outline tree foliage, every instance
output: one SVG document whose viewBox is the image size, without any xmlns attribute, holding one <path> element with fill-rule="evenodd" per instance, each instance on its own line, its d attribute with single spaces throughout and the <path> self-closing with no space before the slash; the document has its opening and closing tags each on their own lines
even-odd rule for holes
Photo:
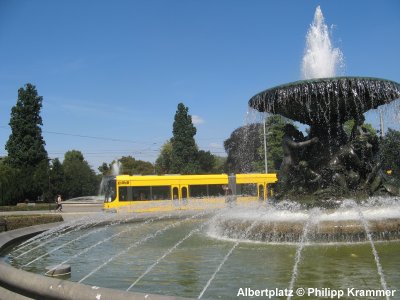
<svg viewBox="0 0 400 300">
<path fill-rule="evenodd" d="M 9 196 L 12 203 L 26 199 L 35 200 L 40 196 L 43 196 L 48 180 L 44 174 L 48 174 L 48 157 L 41 129 L 42 121 L 40 114 L 43 98 L 39 96 L 34 85 L 29 83 L 18 90 L 18 97 L 16 105 L 12 108 L 10 120 L 9 124 L 11 129 L 11 133 L 5 147 L 8 153 L 8 155 L 5 160 L 9 167 L 13 169 L 14 177 L 12 181 L 18 185 L 18 191 L 11 192 Z"/>
<path fill-rule="evenodd" d="M 49 180 L 49 199 L 56 200 L 54 199 L 57 194 L 62 194 L 63 196 L 69 194 L 69 191 L 67 190 L 66 179 L 63 165 L 58 158 L 52 159 L 52 163 L 50 167 Z M 82 196 L 84 195 L 80 195 L 78 196 Z"/>
<path fill-rule="evenodd" d="M 226 160 L 225 167 L 226 172 L 231 173 L 265 172 L 264 137 L 264 132 L 263 128 L 264 124 L 251 124 L 237 128 L 231 135 L 223 144 L 228 155 Z M 270 115 L 266 120 L 267 159 L 268 168 L 268 172 L 278 172 L 283 159 L 282 138 L 284 133 L 283 131 L 285 124 L 291 121 L 279 115 Z"/>
<path fill-rule="evenodd" d="M 103 162 L 101 166 L 98 167 L 99 172 L 104 176 L 109 175 L 111 175 L 112 170 L 112 166 L 110 165 L 105 162 Z"/>
<path fill-rule="evenodd" d="M 49 159 L 45 147 L 45 142 L 42 136 L 42 119 L 40 114 L 42 106 L 43 98 L 39 96 L 34 85 L 28 83 L 18 90 L 17 104 L 11 110 L 10 124 L 11 134 L 4 148 L 8 151 L 8 156 L 0 158 L 0 205 L 10 205 L 27 200 L 33 201 L 40 200 L 53 201 L 55 194 L 63 194 L 63 198 L 73 197 L 96 194 L 99 184 L 98 178 L 84 158 L 80 151 L 73 150 L 66 153 L 62 165 L 59 159 Z"/>
<path fill-rule="evenodd" d="M 215 160 L 215 163 L 214 170 L 216 170 L 211 173 L 220 174 L 225 172 L 225 166 L 227 158 L 228 157 L 216 156 L 218 155 L 213 155 Z"/>
<path fill-rule="evenodd" d="M 199 172 L 199 164 L 197 159 L 198 149 L 196 145 L 194 137 L 196 133 L 196 129 L 192 122 L 192 118 L 187 111 L 189 110 L 183 103 L 179 103 L 177 109 L 174 119 L 173 128 L 173 136 L 171 140 L 172 147 L 171 156 L 171 164 L 170 169 L 172 173 L 189 174 L 195 174 Z"/>
<path fill-rule="evenodd" d="M 380 146 L 380 153 L 383 170 L 392 170 L 393 172 L 392 174 L 400 178 L 400 132 L 396 130 L 389 128 L 385 136 L 381 141 Z"/>
<path fill-rule="evenodd" d="M 248 173 L 254 171 L 254 162 L 260 161 L 263 158 L 260 156 L 259 149 L 263 143 L 260 136 L 262 129 L 261 124 L 250 124 L 238 128 L 234 130 L 228 139 L 224 141 L 224 148 L 228 155 L 226 162 L 225 171 L 228 173 Z"/>
<path fill-rule="evenodd" d="M 0 201 L 1 199 L 0 205 L 10 205 L 15 203 L 17 199 L 24 199 L 22 191 L 19 187 L 18 176 L 19 171 L 13 168 L 7 163 L 6 163 L 4 158 L 0 158 Z"/>
<path fill-rule="evenodd" d="M 141 160 L 137 160 L 131 156 L 124 156 L 119 159 L 119 161 L 121 164 L 121 174 L 130 175 L 149 175 L 154 174 L 154 165 L 149 162 L 143 161 Z"/>
<path fill-rule="evenodd" d="M 180 174 L 202 174 L 219 173 L 223 170 L 221 159 L 218 158 L 209 151 L 199 150 L 194 138 L 196 133 L 196 129 L 192 122 L 192 118 L 188 113 L 188 108 L 184 106 L 181 102 L 178 106 L 174 119 L 173 128 L 173 137 L 162 146 L 159 156 L 155 163 L 155 169 L 157 174 L 179 173 Z"/>
<path fill-rule="evenodd" d="M 282 137 L 283 139 L 285 125 L 293 122 L 279 115 L 270 115 L 266 120 L 266 130 L 267 152 L 267 160 L 268 172 L 277 172 L 281 165 L 283 158 Z M 262 157 L 262 163 L 258 162 L 256 166 L 256 170 L 260 172 L 265 172 L 264 151 L 264 144 L 259 149 L 260 156 Z M 263 140 L 263 133 L 262 138 Z"/>
<path fill-rule="evenodd" d="M 199 170 L 199 174 L 211 174 L 216 172 L 216 159 L 214 155 L 209 151 L 199 150 L 198 153 Z"/>
<path fill-rule="evenodd" d="M 350 137 L 352 131 L 355 123 L 355 121 L 354 119 L 350 119 L 343 124 L 343 128 L 348 138 L 349 137 Z M 372 125 L 368 123 L 364 123 L 361 127 L 366 131 L 373 136 L 375 136 L 377 135 L 377 131 L 374 129 Z"/>
<path fill-rule="evenodd" d="M 172 151 L 172 144 L 170 140 L 165 143 L 164 144 L 161 148 L 159 156 L 156 161 L 155 164 L 156 173 L 159 174 L 166 174 L 171 173 L 171 169 Z"/>
<path fill-rule="evenodd" d="M 62 166 L 65 177 L 65 181 L 64 198 L 70 198 L 88 195 L 92 195 L 96 194 L 99 185 L 97 177 L 94 172 L 90 167 L 80 151 L 72 150 L 65 153 L 64 160 Z"/>
<path fill-rule="evenodd" d="M 9 124 L 11 128 L 11 134 L 7 142 L 5 147 L 8 152 L 7 160 L 11 167 L 17 168 L 26 167 L 36 167 L 44 161 L 47 161 L 48 156 L 45 147 L 45 143 L 41 131 L 42 119 L 40 115 L 40 111 L 42 107 L 43 98 L 37 94 L 36 87 L 29 83 L 25 85 L 25 88 L 18 89 L 18 97 L 16 105 L 12 108 L 10 121 Z"/>
</svg>

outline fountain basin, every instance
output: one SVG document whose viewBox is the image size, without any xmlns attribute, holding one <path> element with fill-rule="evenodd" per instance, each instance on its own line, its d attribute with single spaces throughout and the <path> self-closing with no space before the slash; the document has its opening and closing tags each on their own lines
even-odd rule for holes
<svg viewBox="0 0 400 300">
<path fill-rule="evenodd" d="M 219 236 L 234 239 L 241 239 L 264 242 L 275 243 L 297 243 L 303 234 L 306 221 L 286 221 L 264 222 L 258 223 L 248 231 L 253 221 L 247 220 L 232 220 L 221 220 L 216 223 L 217 229 L 215 229 Z M 345 221 L 322 221 L 317 224 L 311 224 L 308 229 L 309 242 L 314 243 L 334 243 L 343 242 L 347 243 L 356 242 L 367 242 L 368 238 L 365 232 L 364 226 L 357 220 L 349 220 Z M 400 219 L 387 219 L 385 220 L 377 220 L 369 221 L 369 229 L 375 241 L 383 241 L 396 240 L 400 239 Z"/>
<path fill-rule="evenodd" d="M 335 126 L 341 124 L 350 119 L 356 118 L 371 109 L 377 108 L 378 106 L 389 103 L 394 100 L 400 98 L 400 84 L 396 82 L 384 79 L 364 77 L 333 77 L 298 81 L 274 87 L 259 93 L 252 97 L 249 101 L 249 106 L 261 112 L 268 112 L 281 115 L 288 118 L 305 124 L 321 126 L 329 125 L 333 122 Z"/>
<path fill-rule="evenodd" d="M 30 272 L 28 272 L 15 268 L 0 259 L 0 291 L 3 299 L 19 299 L 23 296 L 35 299 L 63 299 L 67 300 L 90 299 L 130 299 L 135 300 L 142 299 L 165 300 L 183 300 L 188 298 L 150 294 L 144 293 L 129 292 L 96 286 L 92 286 L 69 281 L 44 276 Z M 33 236 L 39 234 L 56 226 L 58 224 L 43 224 L 0 233 L 0 252 L 2 253 L 14 244 Z"/>
<path fill-rule="evenodd" d="M 223 265 L 204 295 L 208 299 L 229 299 L 236 298 L 239 287 L 247 287 L 255 289 L 276 288 L 287 288 L 290 281 L 298 241 L 287 243 L 249 242 L 246 238 L 238 240 L 230 240 L 223 236 L 212 236 L 216 221 L 224 220 L 240 220 L 239 214 L 248 222 L 261 221 L 261 216 L 269 209 L 259 205 L 253 207 L 237 205 L 236 207 L 220 210 L 214 215 L 191 212 L 173 218 L 167 213 L 148 215 L 135 223 L 116 223 L 115 220 L 106 222 L 103 216 L 91 221 L 98 226 L 73 231 L 25 255 L 17 257 L 28 248 L 14 252 L 22 245 L 16 245 L 6 253 L 5 259 L 11 266 L 2 262 L 0 267 L 0 285 L 10 286 L 8 274 L 14 273 L 12 281 L 21 288 L 28 289 L 31 293 L 37 286 L 32 279 L 41 281 L 39 290 L 49 290 L 49 285 L 61 295 L 53 296 L 68 300 L 62 293 L 71 293 L 79 287 L 90 293 L 93 299 L 99 292 L 105 298 L 106 293 L 114 291 L 124 298 L 131 297 L 136 293 L 143 298 L 149 292 L 176 298 L 181 297 L 196 298 L 215 270 L 235 243 L 240 242 L 229 258 Z M 362 288 L 366 284 L 371 288 L 380 289 L 380 284 L 369 243 L 334 243 L 334 248 L 328 243 L 315 243 L 309 241 L 303 251 L 297 286 L 315 286 L 317 277 L 321 286 L 333 286 L 337 288 L 355 287 Z M 400 242 L 394 240 L 375 243 L 390 288 L 399 288 L 400 276 Z M 270 220 L 276 221 L 283 218 L 297 226 L 281 228 L 296 237 L 304 228 L 304 222 L 310 217 L 307 211 L 299 210 L 292 212 L 277 210 L 275 214 L 270 214 Z M 67 281 L 37 275 L 45 273 L 45 266 L 58 264 L 68 258 L 72 268 L 71 278 Z M 328 227 L 332 220 L 339 218 L 342 225 L 357 215 L 354 211 L 346 210 L 340 213 L 333 211 L 325 215 L 322 221 Z M 371 208 L 371 212 L 363 211 L 369 222 L 372 215 L 388 214 L 388 210 Z M 78 282 L 103 262 L 109 263 L 79 284 Z M 42 259 L 24 268 L 28 262 L 44 253 L 51 253 Z M 146 274 L 130 292 L 124 291 L 142 275 Z M 145 237 L 150 237 L 135 247 L 131 246 Z M 189 238 L 185 239 L 191 231 L 202 228 Z M 67 247 L 60 248 L 55 252 L 51 252 L 65 243 L 69 243 Z M 28 274 L 26 280 L 20 281 L 21 274 Z M 120 234 L 117 239 L 106 240 L 116 234 Z M 31 245 L 29 250 L 35 248 L 42 241 Z M 392 208 L 390 218 L 397 216 Z M 124 219 L 130 214 L 117 215 Z M 94 248 L 90 248 L 101 241 L 105 241 Z M 93 261 L 92 257 L 98 257 L 98 262 Z M 86 238 L 70 242 L 82 236 Z M 118 298 L 114 295 L 107 294 L 111 297 Z M 154 268 L 146 272 L 154 264 Z M 134 230 L 126 231 L 129 227 Z M 153 218 L 153 222 L 146 222 Z M 124 253 L 117 257 L 120 252 Z"/>
<path fill-rule="evenodd" d="M 270 207 L 263 211 L 246 210 L 236 211 L 220 218 L 216 219 L 210 232 L 211 236 L 233 239 L 240 239 L 272 243 L 297 243 L 303 234 L 306 226 L 308 231 L 308 242 L 313 243 L 368 242 L 365 225 L 361 219 L 364 218 L 367 223 L 367 229 L 374 241 L 387 241 L 400 239 L 400 212 L 396 200 L 391 204 L 378 207 L 357 207 L 340 208 L 336 210 L 329 209 L 303 210 L 298 208 L 283 210 Z"/>
</svg>

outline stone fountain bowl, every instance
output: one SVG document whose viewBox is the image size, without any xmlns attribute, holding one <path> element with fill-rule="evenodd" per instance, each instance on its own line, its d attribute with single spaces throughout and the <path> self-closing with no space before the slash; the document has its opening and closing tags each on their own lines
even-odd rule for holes
<svg viewBox="0 0 400 300">
<path fill-rule="evenodd" d="M 280 209 L 270 207 L 263 211 L 256 211 L 251 209 L 243 210 L 233 210 L 229 213 L 216 219 L 209 230 L 209 235 L 221 238 L 258 241 L 270 243 L 298 243 L 306 231 L 307 240 L 311 243 L 337 243 L 368 242 L 370 238 L 377 241 L 400 240 L 400 211 L 397 202 L 382 203 L 383 199 L 371 198 L 371 202 L 359 207 L 341 207 L 337 209 L 298 209 L 291 203 L 293 209 Z M 375 200 L 380 204 L 372 206 Z"/>
<path fill-rule="evenodd" d="M 219 237 L 234 239 L 240 239 L 273 243 L 297 243 L 301 238 L 304 233 L 304 229 L 306 225 L 306 221 L 270 221 L 258 222 L 255 226 L 251 226 L 253 221 L 251 220 L 243 220 L 228 219 L 224 220 L 219 220 L 216 225 Z M 363 224 L 358 220 L 341 220 L 339 221 L 325 221 L 311 224 L 308 226 L 307 241 L 314 243 L 341 243 L 368 242 L 368 237 Z M 400 239 L 400 219 L 386 219 L 384 220 L 373 220 L 369 221 L 369 231 L 374 241 L 381 241 L 396 240 Z"/>
<path fill-rule="evenodd" d="M 400 84 L 396 82 L 384 79 L 363 77 L 335 77 L 333 78 L 324 78 L 293 82 L 265 90 L 252 97 L 249 101 L 249 106 L 261 112 L 268 112 L 281 115 L 288 118 L 305 124 L 322 126 L 332 124 L 341 124 L 350 119 L 356 118 L 368 110 L 377 108 L 378 106 L 389 103 L 396 99 L 400 98 Z"/>
</svg>

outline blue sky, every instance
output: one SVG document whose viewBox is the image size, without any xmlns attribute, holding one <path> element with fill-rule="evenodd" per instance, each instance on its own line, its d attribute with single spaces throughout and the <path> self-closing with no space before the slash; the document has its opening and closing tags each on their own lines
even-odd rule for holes
<svg viewBox="0 0 400 300">
<path fill-rule="evenodd" d="M 126 155 L 154 162 L 163 143 L 172 136 L 172 123 L 178 102 L 183 102 L 194 117 L 197 130 L 196 141 L 200 148 L 224 156 L 223 143 L 232 131 L 246 122 L 247 102 L 255 94 L 270 87 L 300 79 L 300 67 L 305 45 L 305 36 L 313 18 L 315 8 L 320 5 L 327 24 L 333 26 L 333 44 L 344 52 L 346 67 L 344 75 L 379 77 L 400 82 L 400 1 L 322 1 L 208 0 L 74 1 L 12 1 L 0 0 L 0 156 L 7 155 L 4 146 L 10 133 L 9 122 L 11 108 L 16 104 L 18 88 L 29 82 L 36 85 L 39 95 L 43 96 L 43 134 L 49 156 L 62 158 L 66 151 L 74 149 L 81 151 L 95 170 L 102 163 Z M 372 113 L 368 120 L 376 126 L 379 119 Z M 389 127 L 399 126 L 388 119 Z"/>
</svg>

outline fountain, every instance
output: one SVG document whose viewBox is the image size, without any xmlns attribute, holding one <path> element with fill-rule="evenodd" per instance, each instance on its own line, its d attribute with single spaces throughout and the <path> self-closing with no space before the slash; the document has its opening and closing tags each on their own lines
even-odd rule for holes
<svg viewBox="0 0 400 300">
<path fill-rule="evenodd" d="M 291 299 L 299 288 L 305 288 L 309 293 L 307 298 L 329 298 L 332 290 L 345 293 L 351 299 L 348 289 L 379 294 L 385 298 L 398 297 L 400 258 L 400 201 L 399 197 L 375 196 L 356 201 L 346 196 L 356 191 L 368 194 L 389 186 L 379 174 L 381 170 L 376 155 L 376 140 L 362 129 L 363 112 L 398 98 L 400 89 L 396 82 L 372 78 L 348 77 L 333 77 L 342 55 L 326 38 L 327 32 L 319 6 L 309 33 L 308 48 L 303 63 L 304 76 L 327 77 L 292 83 L 267 90 L 250 99 L 250 105 L 258 110 L 279 114 L 311 126 L 309 138 L 301 137 L 294 127 L 287 126 L 287 156 L 280 175 L 282 199 L 296 195 L 307 196 L 311 193 L 317 199 L 328 195 L 341 197 L 334 208 L 318 207 L 316 199 L 311 208 L 292 201 L 245 203 L 224 208 L 206 207 L 201 210 L 179 210 L 179 205 L 176 212 L 143 214 L 124 213 L 114 214 L 103 213 L 62 224 L 57 227 L 8 246 L 2 253 L 7 264 L 0 263 L 0 290 L 4 287 L 33 298 L 77 299 L 81 298 L 176 299 L 180 297 L 217 299 L 246 298 L 260 292 L 269 299 Z M 71 268 L 68 280 L 57 280 L 30 273 L 47 274 L 66 266 Z M 342 128 L 344 121 L 356 119 L 351 138 L 345 137 Z M 293 151 L 289 145 L 296 142 L 303 151 Z M 329 68 L 320 68 L 321 61 L 328 61 Z M 12 239 L 27 235 L 14 233 Z M 316 54 L 323 53 L 324 60 L 320 60 Z M 31 229 L 30 235 L 43 229 Z M 378 298 L 371 294 L 368 299 Z"/>
<path fill-rule="evenodd" d="M 397 194 L 398 190 L 380 168 L 379 147 L 378 137 L 364 129 L 364 113 L 400 98 L 400 84 L 389 80 L 365 77 L 334 77 L 338 68 L 343 65 L 343 55 L 339 49 L 332 47 L 329 36 L 320 7 L 317 7 L 313 22 L 307 35 L 307 48 L 304 55 L 302 69 L 304 80 L 273 87 L 257 94 L 249 100 L 249 106 L 259 111 L 281 115 L 294 121 L 309 125 L 309 134 L 306 138 L 291 124 L 286 125 L 283 141 L 284 159 L 278 175 L 280 196 L 292 199 L 304 198 L 306 196 L 313 197 L 315 202 L 320 205 L 319 199 L 324 198 L 361 195 L 363 197 L 383 192 Z M 343 123 L 353 119 L 354 125 L 349 136 L 344 132 Z"/>
<path fill-rule="evenodd" d="M 258 94 L 249 100 L 250 106 L 258 110 L 278 114 L 310 126 L 310 133 L 306 138 L 290 124 L 285 127 L 284 144 L 285 157 L 278 176 L 280 183 L 281 192 L 292 198 L 296 195 L 313 194 L 317 196 L 324 193 L 331 196 L 348 195 L 352 192 L 367 194 L 373 194 L 383 187 L 390 193 L 396 189 L 392 187 L 390 182 L 385 182 L 384 172 L 380 168 L 378 138 L 367 131 L 363 128 L 364 112 L 390 102 L 400 97 L 400 84 L 392 81 L 374 78 L 346 77 L 317 79 L 296 82 L 272 88 Z M 355 120 L 351 135 L 347 137 L 343 128 L 343 123 L 349 120 Z"/>
</svg>

